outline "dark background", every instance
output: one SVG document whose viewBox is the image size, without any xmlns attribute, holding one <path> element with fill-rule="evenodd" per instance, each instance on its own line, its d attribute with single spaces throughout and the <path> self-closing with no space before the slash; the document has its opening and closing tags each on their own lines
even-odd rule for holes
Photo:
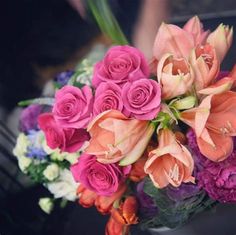
<svg viewBox="0 0 236 235">
<path fill-rule="evenodd" d="M 63 235 L 100 235 L 104 234 L 104 230 L 107 219 L 107 216 L 103 216 L 98 213 L 95 208 L 85 209 L 75 203 L 70 202 L 66 208 L 61 209 L 58 204 L 50 215 L 46 215 L 38 206 L 38 201 L 40 197 L 50 196 L 48 192 L 43 186 L 36 185 L 28 188 L 18 188 L 13 194 L 11 190 L 5 190 L 5 193 L 1 193 L 0 202 L 0 234 L 3 235 Z M 236 28 L 236 8 L 234 0 L 216 1 L 185 1 L 178 0 L 172 2 L 172 16 L 171 21 L 182 26 L 186 18 L 195 14 L 201 14 L 205 29 L 215 29 L 221 23 L 232 25 Z M 61 51 L 56 49 L 52 54 L 57 56 L 54 58 L 47 58 L 48 64 L 54 64 L 61 63 L 68 58 L 74 49 L 79 46 L 75 42 L 75 38 L 79 38 L 79 34 L 73 35 L 74 21 L 79 21 L 74 12 L 67 7 L 68 13 L 70 20 L 65 22 L 63 18 L 65 11 L 61 11 L 61 27 L 56 22 L 52 24 L 58 31 L 54 34 L 60 39 L 54 47 L 59 47 L 67 42 L 69 46 L 64 46 Z M 138 1 L 127 0 L 120 2 L 120 5 L 115 2 L 116 13 L 121 25 L 128 36 L 132 34 L 132 26 L 135 20 L 139 6 Z M 235 38 L 231 49 L 224 61 L 222 68 L 224 70 L 230 70 L 235 63 L 236 45 Z M 17 74 L 18 63 L 9 50 L 8 52 L 5 48 L 1 61 L 1 69 L 5 64 L 14 64 L 15 74 Z M 14 18 L 14 14 L 11 14 L 13 20 L 9 21 L 3 21 L 4 25 L 1 29 L 13 35 L 4 38 L 9 39 L 12 44 L 16 43 L 13 39 L 18 34 L 11 31 L 12 24 L 16 24 L 18 19 Z M 39 63 L 44 64 L 44 60 L 48 45 L 46 39 L 39 35 L 45 42 L 44 46 L 39 51 L 45 51 L 45 54 L 41 53 L 41 57 L 37 57 Z M 11 12 L 15 13 L 17 17 L 21 17 L 18 11 L 23 11 L 18 4 L 18 7 L 14 7 Z M 132 231 L 134 235 L 147 234 L 134 228 Z M 9 41 L 1 41 L 2 48 L 5 47 L 4 43 L 9 45 Z M 19 35 L 23 35 L 24 28 L 19 28 Z M 6 103 L 11 101 L 2 98 L 0 103 Z M 68 27 L 72 27 L 69 29 L 62 29 L 63 26 L 62 21 Z M 33 95 L 39 93 L 35 87 L 35 94 L 32 89 Z M 129 15 L 123 9 L 130 9 Z M 22 88 L 15 86 L 15 92 Z M 1 181 L 0 192 L 4 183 L 4 178 L 2 183 Z M 72 34 L 69 38 L 64 35 Z M 6 180 L 10 178 L 5 174 Z M 45 1 L 46 7 L 50 6 Z M 8 63 L 5 60 L 12 60 Z M 5 154 L 0 150 L 1 155 Z M 21 39 L 19 36 L 19 43 Z M 25 71 L 29 73 L 32 71 Z"/>
</svg>

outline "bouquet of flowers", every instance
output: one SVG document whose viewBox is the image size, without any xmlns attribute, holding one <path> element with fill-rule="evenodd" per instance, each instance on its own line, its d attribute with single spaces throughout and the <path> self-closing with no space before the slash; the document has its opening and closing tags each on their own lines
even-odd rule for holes
<svg viewBox="0 0 236 235">
<path fill-rule="evenodd" d="M 114 46 L 109 49 L 102 60 L 97 62 L 93 67 L 83 66 L 78 71 L 62 73 L 56 81 L 57 90 L 54 98 L 35 99 L 30 106 L 23 111 L 21 119 L 21 131 L 14 152 L 18 159 L 20 168 L 34 180 L 45 185 L 54 194 L 55 198 L 64 198 L 68 200 L 76 200 L 84 207 L 96 206 L 101 214 L 111 214 L 106 229 L 106 235 L 115 235 L 128 234 L 131 225 L 140 223 L 145 228 L 153 228 L 163 225 L 172 228 L 180 226 L 196 214 L 211 207 L 217 203 L 236 203 L 236 153 L 234 145 L 234 136 L 236 136 L 236 92 L 234 92 L 236 75 L 236 67 L 230 72 L 221 72 L 220 65 L 232 43 L 233 32 L 231 28 L 222 24 L 213 32 L 205 31 L 198 17 L 193 17 L 181 28 L 175 25 L 162 23 L 158 31 L 153 48 L 153 59 L 149 63 L 139 50 L 127 45 Z M 92 82 L 84 85 L 80 79 L 85 75 Z"/>
</svg>

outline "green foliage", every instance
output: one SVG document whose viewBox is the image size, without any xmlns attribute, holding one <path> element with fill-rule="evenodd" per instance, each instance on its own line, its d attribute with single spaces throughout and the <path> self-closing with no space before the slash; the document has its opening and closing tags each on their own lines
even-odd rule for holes
<svg viewBox="0 0 236 235">
<path fill-rule="evenodd" d="M 80 63 L 79 63 L 76 69 L 74 74 L 73 74 L 68 82 L 68 85 L 72 85 L 78 87 L 78 88 L 82 88 L 86 83 L 91 81 L 91 79 L 93 71 L 93 65 L 92 61 L 88 60 L 89 59 L 85 59 Z"/>
<path fill-rule="evenodd" d="M 64 169 L 69 169 L 70 165 L 70 163 L 66 160 L 60 161 L 56 160 L 58 161 L 51 161 L 53 164 L 53 162 L 57 164 L 59 168 Z"/>
<path fill-rule="evenodd" d="M 27 106 L 32 104 L 47 105 L 52 106 L 54 103 L 54 98 L 46 97 L 44 98 L 38 98 L 32 99 L 21 101 L 17 104 L 20 106 Z"/>
<path fill-rule="evenodd" d="M 46 161 L 45 163 L 35 164 L 34 163 L 30 164 L 30 165 L 27 169 L 27 175 L 29 175 L 29 176 L 32 180 L 33 181 L 36 183 L 43 183 L 48 182 L 48 181 L 43 174 L 43 172 L 46 168 L 48 165 L 48 164 Z"/>
<path fill-rule="evenodd" d="M 194 195 L 190 197 L 186 198 L 182 200 L 175 201 L 170 198 L 167 193 L 167 189 L 157 189 L 149 179 L 145 181 L 144 192 L 152 197 L 155 203 L 158 208 L 158 215 L 150 219 L 145 219 L 141 226 L 145 228 L 156 227 L 160 226 L 160 225 L 172 228 L 180 227 L 195 215 L 205 210 L 213 207 L 217 203 L 209 198 L 205 191 L 200 190 Z"/>
<path fill-rule="evenodd" d="M 128 42 L 117 21 L 112 13 L 112 12 L 107 2 L 107 0 L 95 0 L 97 1 L 92 0 L 88 0 L 88 5 L 102 32 L 111 38 L 114 44 L 124 45 L 129 43 Z"/>
</svg>

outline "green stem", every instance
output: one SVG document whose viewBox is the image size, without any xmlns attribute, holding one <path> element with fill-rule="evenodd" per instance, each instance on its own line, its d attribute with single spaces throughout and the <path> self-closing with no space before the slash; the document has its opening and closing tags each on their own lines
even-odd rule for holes
<svg viewBox="0 0 236 235">
<path fill-rule="evenodd" d="M 114 44 L 124 45 L 129 44 L 127 39 L 121 29 L 110 8 L 107 2 L 107 0 L 88 0 L 88 5 L 101 30 L 104 34 L 111 38 Z"/>
</svg>

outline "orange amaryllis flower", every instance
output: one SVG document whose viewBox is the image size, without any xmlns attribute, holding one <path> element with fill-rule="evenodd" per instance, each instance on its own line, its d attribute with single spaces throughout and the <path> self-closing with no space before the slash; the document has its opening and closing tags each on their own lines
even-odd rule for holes
<svg viewBox="0 0 236 235">
<path fill-rule="evenodd" d="M 233 67 L 233 68 L 230 73 L 229 76 L 235 78 L 236 80 L 236 63 Z"/>
<path fill-rule="evenodd" d="M 169 54 L 165 54 L 160 60 L 157 67 L 157 78 L 162 87 L 162 98 L 165 99 L 170 99 L 177 96 L 185 94 L 188 91 L 192 88 L 192 86 L 194 79 L 194 74 L 192 69 L 186 59 L 182 58 L 175 58 L 173 55 Z"/>
<path fill-rule="evenodd" d="M 190 110 L 184 111 L 181 115 L 181 120 L 191 126 L 195 131 L 199 148 L 202 154 L 208 158 L 213 161 L 221 161 L 225 159 L 232 153 L 233 147 L 233 141 L 232 136 L 236 136 L 236 93 L 231 91 L 226 92 L 214 95 L 210 95 L 203 99 L 199 107 Z"/>
<path fill-rule="evenodd" d="M 235 80 L 233 77 L 224 77 L 213 84 L 209 86 L 208 87 L 198 91 L 199 94 L 209 95 L 213 95 L 222 93 L 231 89 L 234 84 Z"/>
<path fill-rule="evenodd" d="M 191 33 L 188 32 L 175 25 L 162 23 L 158 31 L 154 44 L 153 51 L 153 57 L 159 61 L 164 54 L 169 53 L 173 54 L 176 57 L 181 57 L 188 58 L 190 52 L 194 47 L 194 39 Z"/>
<path fill-rule="evenodd" d="M 137 200 L 134 196 L 130 196 L 126 198 L 124 202 L 122 202 L 118 208 L 113 208 L 111 212 L 112 217 L 119 223 L 125 225 L 137 224 L 138 222 L 138 218 L 136 214 L 137 214 L 138 206 Z"/>
<path fill-rule="evenodd" d="M 227 25 L 220 24 L 216 29 L 215 31 L 214 31 L 208 36 L 207 41 L 209 43 L 216 49 L 216 53 L 218 58 L 220 62 L 222 62 L 224 58 L 232 43 L 233 37 L 233 27 L 231 27 L 231 28 Z"/>
<path fill-rule="evenodd" d="M 99 115 L 89 124 L 88 128 L 91 138 L 88 146 L 85 151 L 90 154 L 97 156 L 97 160 L 102 163 L 106 164 L 113 163 L 120 161 L 120 165 L 124 166 L 129 165 L 133 163 L 140 158 L 145 150 L 152 135 L 154 131 L 154 126 L 147 121 L 132 119 L 128 118 L 119 111 L 115 110 L 111 110 L 103 112 Z"/>
<path fill-rule="evenodd" d="M 192 52 L 190 56 L 190 63 L 193 69 L 194 73 L 194 80 L 195 78 L 194 84 L 197 91 L 201 90 L 209 86 L 214 80 L 216 78 L 219 71 L 220 65 L 216 55 L 215 49 L 209 44 L 207 44 L 203 46 L 201 45 L 196 47 Z"/>
<path fill-rule="evenodd" d="M 122 224 L 118 222 L 111 216 L 110 217 L 106 226 L 105 235 L 128 235 L 129 233 L 129 226 Z"/>
<path fill-rule="evenodd" d="M 233 80 L 234 81 L 233 86 L 234 90 L 236 86 L 236 64 L 235 64 L 229 75 Z"/>
<path fill-rule="evenodd" d="M 177 141 L 174 134 L 171 130 L 167 129 L 163 129 L 159 131 L 158 137 L 159 143 L 158 148 L 150 152 L 149 157 L 145 165 L 145 171 L 150 177 L 154 185 L 158 188 L 163 188 L 170 184 L 176 187 L 180 186 L 181 182 L 194 182 L 194 178 L 192 175 L 194 164 L 192 157 L 188 149 L 181 144 Z"/>
<path fill-rule="evenodd" d="M 203 26 L 203 25 L 200 20 L 198 16 L 194 16 L 189 20 L 188 21 L 183 27 L 183 29 L 191 34 L 193 34 L 192 35 L 194 39 L 194 44 L 196 45 L 205 44 L 207 36 L 208 36 L 209 32 L 210 31 L 204 31 Z"/>
</svg>

